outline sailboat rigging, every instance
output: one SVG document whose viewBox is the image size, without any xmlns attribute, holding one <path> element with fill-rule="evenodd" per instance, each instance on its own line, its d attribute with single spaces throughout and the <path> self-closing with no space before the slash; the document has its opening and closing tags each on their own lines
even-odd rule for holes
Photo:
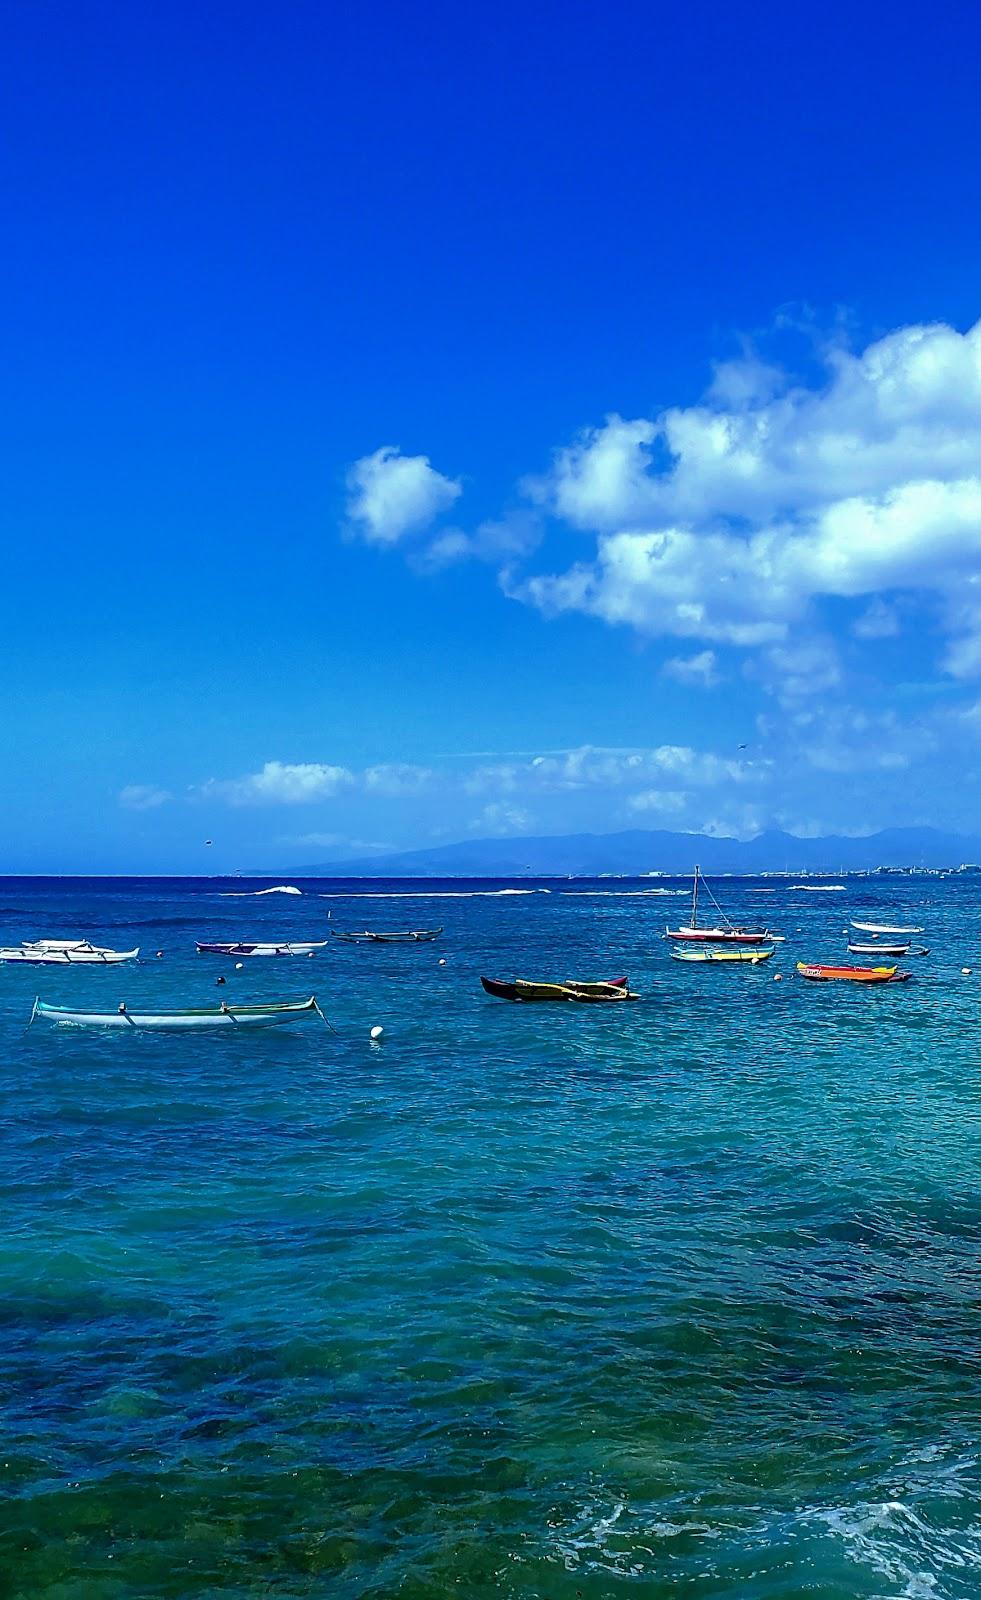
<svg viewBox="0 0 981 1600">
<path fill-rule="evenodd" d="M 751 945 L 776 942 L 779 938 L 765 928 L 755 929 L 735 926 L 718 904 L 697 864 L 694 870 L 694 877 L 690 920 L 688 926 L 673 929 L 666 926 L 665 937 L 676 940 Z M 700 887 L 709 899 L 719 919 L 716 926 L 710 927 L 698 925 L 698 908 Z"/>
</svg>

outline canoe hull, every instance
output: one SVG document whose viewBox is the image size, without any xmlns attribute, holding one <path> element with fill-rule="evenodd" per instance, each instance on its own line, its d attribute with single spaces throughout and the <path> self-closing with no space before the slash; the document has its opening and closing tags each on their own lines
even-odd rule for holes
<svg viewBox="0 0 981 1600">
<path fill-rule="evenodd" d="M 756 945 L 770 943 L 774 937 L 766 931 L 735 930 L 698 928 L 685 928 L 673 929 L 666 927 L 665 934 L 667 938 L 681 942 L 708 943 L 739 945 Z"/>
<path fill-rule="evenodd" d="M 315 996 L 304 1001 L 252 1006 L 232 1006 L 172 1012 L 132 1011 L 125 1009 L 112 1012 L 100 1012 L 54 1007 L 38 1001 L 35 1007 L 36 1017 L 54 1024 L 164 1031 L 169 1030 L 193 1030 L 283 1025 L 318 1010 Z"/>
<path fill-rule="evenodd" d="M 341 941 L 359 944 L 380 943 L 408 943 L 431 942 L 438 938 L 443 931 L 442 927 L 435 929 L 398 932 L 373 932 L 366 930 L 358 932 L 350 932 L 331 930 L 333 937 Z"/>
<path fill-rule="evenodd" d="M 909 978 L 910 974 L 906 972 L 901 972 L 894 966 L 881 966 L 873 968 L 846 966 L 817 965 L 797 962 L 797 972 L 804 978 L 815 981 L 848 981 L 868 984 L 873 983 L 900 982 Z"/>
<path fill-rule="evenodd" d="M 726 950 L 675 950 L 671 952 L 672 959 L 689 964 L 717 963 L 756 964 L 769 958 L 775 953 L 772 948 L 738 948 Z"/>
<path fill-rule="evenodd" d="M 17 963 L 36 965 L 112 965 L 139 958 L 139 947 L 129 951 L 117 951 L 82 947 L 59 947 L 25 946 L 17 948 L 0 949 L 0 962 L 12 964 Z"/>
<path fill-rule="evenodd" d="M 197 951 L 200 953 L 239 957 L 270 957 L 308 955 L 326 947 L 328 940 L 311 942 L 302 942 L 292 941 L 279 944 L 265 943 L 250 943 L 196 942 Z"/>
<path fill-rule="evenodd" d="M 639 997 L 629 991 L 627 980 L 603 982 L 582 982 L 575 980 L 563 983 L 538 983 L 525 980 L 501 981 L 482 976 L 480 981 L 486 993 L 496 998 L 522 1003 L 550 1002 L 563 1003 L 617 1002 Z"/>
<path fill-rule="evenodd" d="M 860 932 L 892 936 L 901 936 L 918 934 L 924 931 L 923 927 L 881 925 L 864 923 L 852 920 L 851 926 Z"/>
</svg>

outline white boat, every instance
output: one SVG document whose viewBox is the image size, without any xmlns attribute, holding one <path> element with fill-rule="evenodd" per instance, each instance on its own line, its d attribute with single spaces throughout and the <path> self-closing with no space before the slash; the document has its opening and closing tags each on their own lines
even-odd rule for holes
<svg viewBox="0 0 981 1600">
<path fill-rule="evenodd" d="M 917 934 L 925 931 L 919 926 L 899 926 L 872 924 L 853 920 L 850 925 L 861 932 L 880 935 L 892 935 L 896 936 Z"/>
<path fill-rule="evenodd" d="M 435 929 L 385 932 L 374 932 L 367 930 L 355 932 L 349 932 L 338 930 L 331 930 L 333 938 L 341 941 L 361 944 L 368 943 L 402 943 L 433 942 L 444 930 L 440 927 Z"/>
<path fill-rule="evenodd" d="M 782 942 L 778 936 L 772 934 L 765 928 L 756 930 L 734 926 L 720 907 L 696 864 L 694 875 L 690 920 L 688 925 L 674 929 L 665 927 L 665 937 L 676 941 L 738 945 L 756 945 L 764 943 Z M 700 885 L 705 891 L 720 920 L 716 926 L 708 927 L 698 924 L 698 902 Z"/>
<path fill-rule="evenodd" d="M 69 940 L 39 940 L 25 943 L 18 947 L 0 948 L 0 962 L 61 965 L 72 964 L 114 964 L 139 958 L 139 946 L 129 951 L 119 951 L 106 947 L 97 947 L 87 941 Z"/>
<path fill-rule="evenodd" d="M 303 942 L 291 941 L 277 943 L 269 942 L 195 942 L 198 953 L 240 957 L 268 957 L 308 955 L 326 947 L 328 940 Z"/>
<path fill-rule="evenodd" d="M 797 884 L 789 886 L 790 892 L 845 892 L 847 886 L 840 884 Z"/>
<path fill-rule="evenodd" d="M 290 1022 L 313 1011 L 323 1017 L 314 995 L 305 1000 L 257 1005 L 240 1005 L 224 1003 L 217 1007 L 159 1011 L 130 1008 L 123 1002 L 114 1011 L 102 1012 L 87 1009 L 54 1007 L 36 999 L 30 1020 L 41 1019 L 58 1024 L 150 1030 L 206 1029 L 253 1026 L 267 1026 Z"/>
<path fill-rule="evenodd" d="M 908 940 L 900 943 L 876 941 L 864 941 L 858 942 L 849 940 L 847 948 L 850 953 L 894 957 L 913 955 L 926 955 L 930 953 L 926 947 L 920 946 L 914 948 Z"/>
</svg>

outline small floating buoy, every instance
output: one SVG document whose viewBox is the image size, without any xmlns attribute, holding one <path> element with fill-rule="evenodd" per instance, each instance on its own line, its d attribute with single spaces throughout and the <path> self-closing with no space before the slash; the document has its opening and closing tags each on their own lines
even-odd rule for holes
<svg viewBox="0 0 981 1600">
<path fill-rule="evenodd" d="M 245 964 L 241 961 L 235 963 L 235 970 L 241 970 Z"/>
<path fill-rule="evenodd" d="M 370 1036 L 371 1040 L 376 1041 L 380 1039 L 383 1035 L 384 1030 L 380 1025 L 374 1025 L 370 1031 Z"/>
<path fill-rule="evenodd" d="M 156 958 L 161 959 L 164 953 L 161 949 L 156 952 Z"/>
<path fill-rule="evenodd" d="M 778 982 L 782 981 L 782 975 L 778 973 L 774 975 L 774 980 L 772 981 Z"/>
<path fill-rule="evenodd" d="M 961 969 L 963 975 L 967 976 L 972 975 L 972 969 L 968 967 L 965 967 Z"/>
<path fill-rule="evenodd" d="M 440 958 L 438 964 L 441 966 L 445 966 L 446 962 L 445 958 Z"/>
<path fill-rule="evenodd" d="M 223 976 L 219 976 L 216 980 L 216 985 L 224 985 L 226 982 L 226 978 Z"/>
<path fill-rule="evenodd" d="M 309 951 L 307 952 L 308 958 L 312 958 L 314 957 L 315 953 L 314 951 Z"/>
</svg>

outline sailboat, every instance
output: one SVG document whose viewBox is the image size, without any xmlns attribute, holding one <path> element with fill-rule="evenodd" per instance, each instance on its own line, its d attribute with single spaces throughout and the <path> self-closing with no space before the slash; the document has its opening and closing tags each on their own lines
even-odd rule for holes
<svg viewBox="0 0 981 1600">
<path fill-rule="evenodd" d="M 694 878 L 690 921 L 688 926 L 674 929 L 666 926 L 665 937 L 675 940 L 747 945 L 774 943 L 779 938 L 765 929 L 750 929 L 734 926 L 719 906 L 696 864 L 694 871 Z M 708 927 L 698 924 L 698 902 L 701 885 L 719 918 L 717 925 Z"/>
</svg>

